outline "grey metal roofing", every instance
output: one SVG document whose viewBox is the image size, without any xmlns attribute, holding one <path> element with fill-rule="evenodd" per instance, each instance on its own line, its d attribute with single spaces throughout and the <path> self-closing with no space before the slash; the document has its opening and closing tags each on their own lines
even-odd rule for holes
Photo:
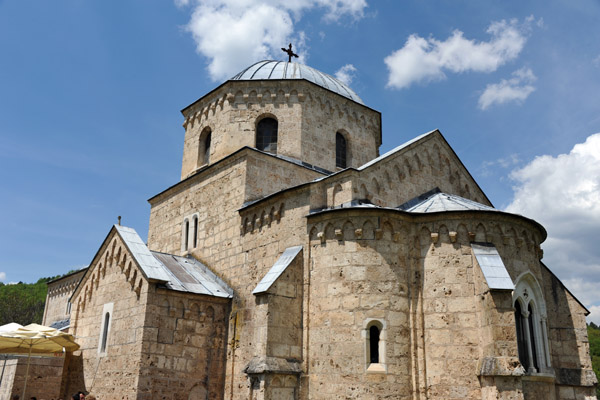
<svg viewBox="0 0 600 400">
<path fill-rule="evenodd" d="M 191 257 L 182 257 L 169 254 L 150 251 L 134 229 L 127 227 L 115 225 L 117 231 L 144 274 L 148 279 L 162 282 L 167 289 L 186 292 L 231 298 L 233 294 L 232 289 L 228 287 L 226 283 L 219 278 L 203 264 Z"/>
<path fill-rule="evenodd" d="M 257 294 L 265 293 L 281 275 L 291 263 L 298 254 L 302 250 L 302 246 L 295 246 L 293 247 L 287 248 L 255 288 L 252 293 Z"/>
<path fill-rule="evenodd" d="M 489 243 L 472 243 L 471 246 L 488 285 L 489 289 L 502 290 L 514 290 L 515 286 L 507 271 L 505 266 L 497 250 L 493 244 Z"/>
<path fill-rule="evenodd" d="M 203 264 L 192 257 L 177 256 L 169 254 L 156 252 L 152 251 L 151 253 L 160 264 L 169 278 L 164 284 L 168 289 L 185 292 L 208 295 L 225 298 L 233 298 L 233 290 L 222 280 Z"/>
<path fill-rule="evenodd" d="M 305 79 L 331 91 L 364 105 L 364 103 L 356 93 L 344 83 L 334 77 L 303 64 L 291 62 L 267 60 L 263 60 L 252 65 L 242 71 L 229 80 L 264 80 L 297 79 Z"/>
<path fill-rule="evenodd" d="M 67 319 L 56 321 L 51 324 L 50 327 L 58 330 L 62 330 L 68 328 L 70 325 L 70 318 L 67 318 Z"/>
<path fill-rule="evenodd" d="M 163 266 L 151 253 L 146 245 L 134 229 L 119 225 L 114 226 L 144 274 L 148 280 L 169 281 L 170 277 L 165 270 Z"/>
<path fill-rule="evenodd" d="M 452 211 L 472 211 L 476 210 L 485 211 L 498 211 L 494 208 L 456 195 L 439 192 L 439 188 L 438 191 L 432 191 L 433 193 L 429 196 L 413 205 L 410 200 L 397 208 L 408 212 L 419 213 L 426 213 Z"/>
</svg>

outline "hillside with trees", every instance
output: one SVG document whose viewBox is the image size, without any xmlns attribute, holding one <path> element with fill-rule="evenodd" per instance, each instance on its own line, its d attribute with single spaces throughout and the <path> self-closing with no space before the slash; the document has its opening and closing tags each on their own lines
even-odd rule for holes
<svg viewBox="0 0 600 400">
<path fill-rule="evenodd" d="M 590 321 L 587 328 L 588 332 L 589 343 L 590 349 L 590 353 L 592 360 L 593 369 L 599 381 L 600 381 L 600 329 L 597 325 Z M 598 386 L 596 390 L 596 394 L 600 399 L 600 386 Z"/>
<path fill-rule="evenodd" d="M 26 283 L 20 282 L 16 284 L 5 284 L 0 281 L 0 325 L 15 322 L 24 325 L 32 323 L 42 323 L 44 309 L 47 292 L 47 282 L 48 282 L 76 271 L 74 270 L 63 275 L 41 278 L 35 283 Z"/>
</svg>

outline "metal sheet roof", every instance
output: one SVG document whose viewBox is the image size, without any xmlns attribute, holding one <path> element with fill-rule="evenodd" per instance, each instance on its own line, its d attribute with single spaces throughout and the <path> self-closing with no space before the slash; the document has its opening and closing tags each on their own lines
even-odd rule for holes
<svg viewBox="0 0 600 400">
<path fill-rule="evenodd" d="M 150 252 L 160 264 L 169 278 L 165 285 L 168 289 L 185 292 L 208 295 L 218 297 L 229 298 L 233 297 L 233 290 L 222 280 L 203 264 L 192 257 L 175 256 L 170 254 L 155 252 Z"/>
<path fill-rule="evenodd" d="M 286 249 L 276 262 L 262 279 L 253 291 L 252 293 L 256 295 L 257 294 L 265 293 L 281 275 L 287 268 L 302 249 L 302 246 L 295 246 Z"/>
<path fill-rule="evenodd" d="M 493 244 L 489 243 L 472 243 L 471 246 L 488 285 L 489 289 L 502 290 L 514 290 L 515 287 L 497 250 Z"/>
<path fill-rule="evenodd" d="M 425 213 L 451 211 L 471 211 L 475 210 L 492 211 L 497 211 L 495 208 L 479 203 L 475 201 L 458 196 L 441 192 L 434 192 L 432 195 L 412 206 L 410 201 L 398 207 L 399 209 L 410 212 L 419 213 Z"/>
<path fill-rule="evenodd" d="M 151 253 L 146 245 L 134 229 L 119 225 L 114 225 L 116 229 L 137 263 L 139 265 L 147 279 L 152 280 L 165 281 L 169 281 L 170 277 L 166 272 L 163 267 Z"/>
<path fill-rule="evenodd" d="M 231 80 L 268 80 L 291 79 L 305 79 L 333 92 L 334 92 L 361 104 L 365 105 L 358 95 L 347 85 L 336 78 L 303 64 L 292 62 L 287 62 L 268 60 L 263 60 L 250 66 L 231 78 Z"/>
</svg>

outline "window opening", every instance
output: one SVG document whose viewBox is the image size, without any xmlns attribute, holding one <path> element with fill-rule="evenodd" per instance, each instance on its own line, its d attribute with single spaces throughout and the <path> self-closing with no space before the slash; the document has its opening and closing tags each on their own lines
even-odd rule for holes
<svg viewBox="0 0 600 400">
<path fill-rule="evenodd" d="M 538 371 L 541 371 L 538 364 L 538 360 L 536 346 L 536 342 L 534 330 L 534 314 L 530 303 L 528 307 L 529 337 L 531 342 L 530 342 L 532 354 L 533 364 L 534 368 Z"/>
<path fill-rule="evenodd" d="M 210 157 L 211 134 L 209 131 L 205 138 L 204 143 L 204 163 L 207 164 L 209 163 Z"/>
<path fill-rule="evenodd" d="M 377 326 L 371 326 L 369 329 L 370 363 L 379 363 L 379 347 L 380 331 Z"/>
<path fill-rule="evenodd" d="M 189 232 L 189 221 L 187 220 L 185 221 L 184 232 L 184 251 L 186 251 L 188 250 Z"/>
<path fill-rule="evenodd" d="M 197 247 L 198 229 L 198 218 L 196 215 L 193 220 L 194 227 L 193 228 L 193 248 L 195 248 Z"/>
<path fill-rule="evenodd" d="M 277 153 L 278 125 L 277 119 L 269 118 L 264 118 L 258 122 L 257 126 L 256 145 L 257 149 L 264 151 L 273 153 Z"/>
<path fill-rule="evenodd" d="M 347 146 L 345 137 L 341 133 L 337 132 L 336 135 L 336 167 L 341 168 L 347 168 Z"/>
<path fill-rule="evenodd" d="M 520 302 L 516 300 L 515 305 L 515 316 L 517 335 L 518 354 L 520 362 L 527 371 L 529 368 L 529 362 L 525 331 L 524 330 L 523 317 Z"/>
<path fill-rule="evenodd" d="M 103 354 L 106 350 L 107 341 L 109 324 L 110 320 L 110 314 L 109 312 L 105 313 L 105 314 L 103 330 L 101 344 L 101 351 Z"/>
</svg>

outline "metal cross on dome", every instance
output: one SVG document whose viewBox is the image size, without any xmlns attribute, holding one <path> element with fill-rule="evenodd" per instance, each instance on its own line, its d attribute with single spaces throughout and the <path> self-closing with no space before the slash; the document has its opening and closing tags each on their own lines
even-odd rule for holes
<svg viewBox="0 0 600 400">
<path fill-rule="evenodd" d="M 288 61 L 289 62 L 291 62 L 292 56 L 298 58 L 298 55 L 293 52 L 292 49 L 292 45 L 290 42 L 288 50 L 287 48 L 281 48 L 283 51 L 287 53 L 289 58 Z"/>
</svg>

